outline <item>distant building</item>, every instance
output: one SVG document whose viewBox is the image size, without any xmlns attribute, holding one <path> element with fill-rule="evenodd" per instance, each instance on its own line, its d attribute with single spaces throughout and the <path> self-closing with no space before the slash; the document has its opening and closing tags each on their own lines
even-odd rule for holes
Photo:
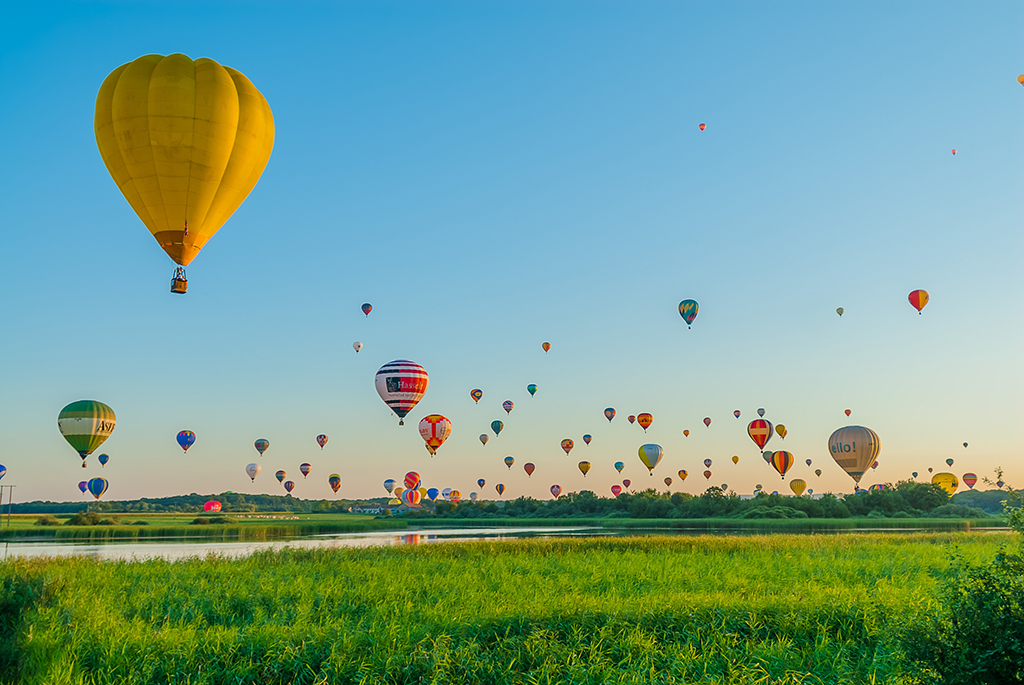
<svg viewBox="0 0 1024 685">
<path fill-rule="evenodd" d="M 383 513 L 386 507 L 382 505 L 358 505 L 351 509 L 352 512 L 358 514 L 367 514 L 378 515 Z"/>
</svg>

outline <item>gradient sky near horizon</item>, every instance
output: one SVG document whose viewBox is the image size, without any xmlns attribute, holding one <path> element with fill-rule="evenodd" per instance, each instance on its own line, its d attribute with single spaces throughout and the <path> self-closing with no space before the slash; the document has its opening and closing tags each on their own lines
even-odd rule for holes
<svg viewBox="0 0 1024 685">
<path fill-rule="evenodd" d="M 381 481 L 418 470 L 426 485 L 492 494 L 547 496 L 550 484 L 605 493 L 622 478 L 697 494 L 711 484 L 788 491 L 745 434 L 758 406 L 790 432 L 767 447 L 793 451 L 798 476 L 819 492 L 853 489 L 826 451 L 830 432 L 849 423 L 871 426 L 882 438 L 880 465 L 862 484 L 896 481 L 930 468 L 985 476 L 1001 465 L 1010 484 L 1023 485 L 1020 268 L 1024 134 L 1024 6 L 1020 3 L 375 2 L 5 3 L 0 9 L 0 126 L 3 130 L 0 403 L 5 439 L 0 455 L 17 500 L 79 500 L 78 480 L 101 475 L 111 481 L 105 500 L 221 491 L 283 493 L 272 472 L 283 467 L 296 481 L 295 497 L 331 497 L 327 474 L 342 474 L 340 497 L 382 497 Z M 187 296 L 167 292 L 173 266 L 117 190 L 97 153 L 92 124 L 96 91 L 110 70 L 143 54 L 175 52 L 215 59 L 246 74 L 268 99 L 278 128 L 273 156 L 254 192 L 190 266 Z M 57 412 L 76 399 L 104 400 L 119 416 L 103 470 L 92 457 L 86 470 L 56 429 Z M 373 390 L 376 368 L 400 357 L 421 362 L 432 378 L 426 397 L 401 426 Z M 431 460 L 415 427 L 421 417 L 436 411 L 453 420 L 453 435 Z M 651 479 L 636 455 L 642 442 L 659 442 L 667 455 Z M 689 331 L 675 309 L 684 297 L 700 301 L 700 315 Z M 906 300 L 917 287 L 933 298 L 920 317 Z M 195 446 L 184 456 L 173 438 L 183 428 L 198 434 Z M 646 411 L 655 417 L 646 435 L 625 416 Z M 483 447 L 477 439 L 495 418 L 506 428 Z M 264 468 L 254 485 L 242 471 L 253 460 Z M 261 459 L 252 446 L 262 436 L 272 445 Z M 575 466 L 583 458 L 594 464 L 585 480 Z M 704 458 L 714 459 L 710 482 L 701 477 Z M 568 458 L 558 445 L 567 436 L 577 444 Z M 314 465 L 309 480 L 298 476 L 303 460 Z M 321 432 L 331 437 L 323 452 L 313 440 Z M 619 413 L 610 425 L 601 413 L 609 405 Z"/>
</svg>

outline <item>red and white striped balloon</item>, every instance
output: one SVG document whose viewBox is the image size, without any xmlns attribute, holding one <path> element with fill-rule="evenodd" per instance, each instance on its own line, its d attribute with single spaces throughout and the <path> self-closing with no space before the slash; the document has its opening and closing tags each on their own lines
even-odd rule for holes
<svg viewBox="0 0 1024 685">
<path fill-rule="evenodd" d="M 375 386 L 380 397 L 400 418 L 399 425 L 404 425 L 404 418 L 416 405 L 422 398 L 427 390 L 429 383 L 429 376 L 422 366 L 411 361 L 405 360 L 396 360 L 386 364 L 379 369 L 376 375 Z"/>
</svg>

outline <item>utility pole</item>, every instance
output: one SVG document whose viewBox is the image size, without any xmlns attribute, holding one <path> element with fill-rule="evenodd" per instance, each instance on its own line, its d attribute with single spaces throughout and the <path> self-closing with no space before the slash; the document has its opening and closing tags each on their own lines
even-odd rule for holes
<svg viewBox="0 0 1024 685">
<path fill-rule="evenodd" d="M 7 526 L 10 530 L 11 522 L 11 508 L 13 500 L 13 489 L 16 485 L 0 485 L 0 510 L 2 510 L 3 491 L 4 487 L 9 489 L 7 521 Z"/>
</svg>

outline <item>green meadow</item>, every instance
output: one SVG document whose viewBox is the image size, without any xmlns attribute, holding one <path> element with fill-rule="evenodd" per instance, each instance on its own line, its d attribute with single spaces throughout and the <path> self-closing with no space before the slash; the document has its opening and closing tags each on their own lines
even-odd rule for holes
<svg viewBox="0 0 1024 685">
<path fill-rule="evenodd" d="M 288 538 L 320 534 L 362 532 L 406 527 L 404 521 L 377 519 L 371 516 L 352 514 L 305 514 L 287 512 L 281 513 L 239 514 L 232 513 L 146 514 L 99 514 L 94 525 L 69 525 L 70 515 L 54 516 L 54 525 L 37 525 L 38 515 L 14 515 L 8 528 L 6 516 L 0 527 L 0 539 L 51 538 L 57 541 L 100 541 L 110 539 L 166 538 L 259 540 Z"/>
<path fill-rule="evenodd" d="M 411 546 L 265 552 L 241 559 L 211 557 L 181 561 L 101 562 L 85 558 L 17 559 L 0 563 L 0 680 L 9 683 L 289 683 L 294 685 L 340 683 L 724 683 L 929 683 L 903 652 L 902 631 L 931 617 L 940 605 L 939 585 L 953 554 L 969 562 L 989 560 L 1013 538 L 1006 532 L 917 532 L 888 534 L 643 537 L 488 541 Z"/>
</svg>

